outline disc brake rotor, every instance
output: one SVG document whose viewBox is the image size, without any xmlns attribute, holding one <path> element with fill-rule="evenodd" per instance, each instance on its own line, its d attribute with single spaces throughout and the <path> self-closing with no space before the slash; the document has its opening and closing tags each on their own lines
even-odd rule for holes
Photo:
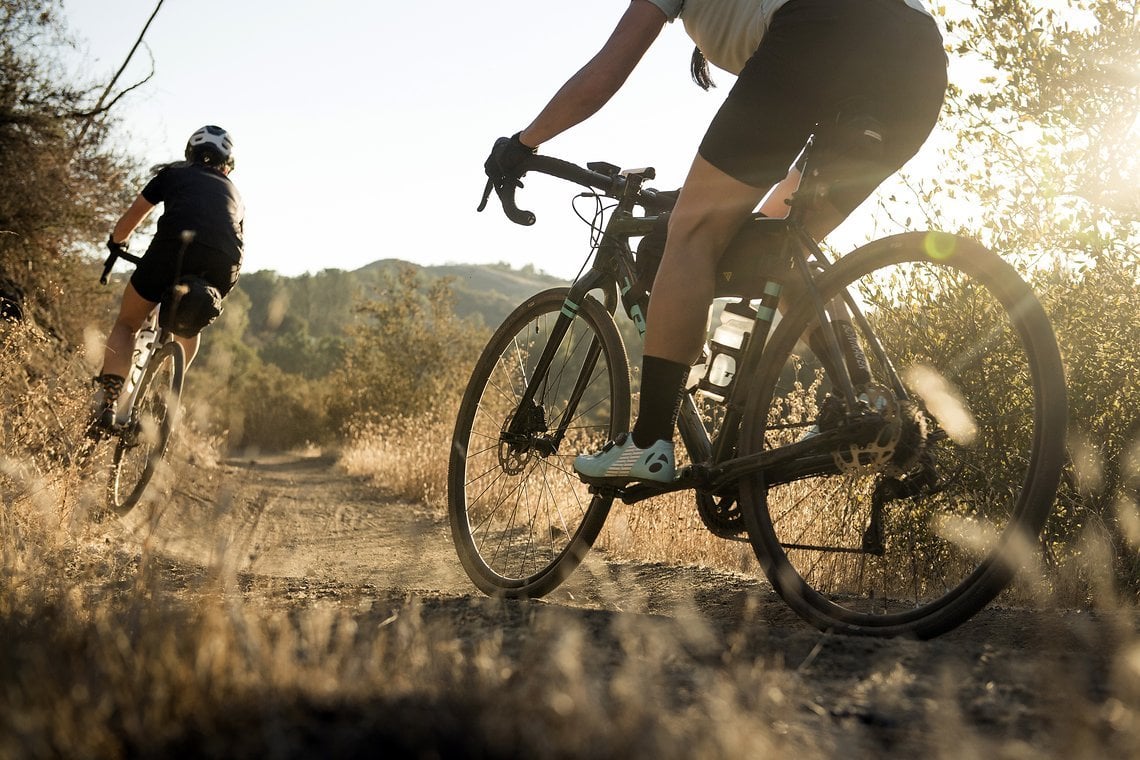
<svg viewBox="0 0 1140 760">
<path fill-rule="evenodd" d="M 532 406 L 517 410 L 518 418 L 514 411 L 505 419 L 500 436 L 498 450 L 498 458 L 500 466 L 508 475 L 517 475 L 524 471 L 526 467 L 537 452 L 536 447 L 537 434 L 548 432 L 544 412 L 541 406 L 532 402 Z"/>
<path fill-rule="evenodd" d="M 914 467 L 925 448 L 927 430 L 926 417 L 917 405 L 907 400 L 898 401 L 890 390 L 882 386 L 869 385 L 860 392 L 859 399 L 865 403 L 869 413 L 878 415 L 882 421 L 882 425 L 873 439 L 864 443 L 847 443 L 832 454 L 837 469 L 843 474 L 866 470 L 880 471 L 889 476 L 897 476 L 905 473 Z"/>
</svg>

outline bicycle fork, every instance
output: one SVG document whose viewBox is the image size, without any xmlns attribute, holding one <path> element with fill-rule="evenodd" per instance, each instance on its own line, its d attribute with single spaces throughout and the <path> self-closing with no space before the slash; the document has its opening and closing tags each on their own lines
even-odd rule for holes
<svg viewBox="0 0 1140 760">
<path fill-rule="evenodd" d="M 601 353 L 601 344 L 596 336 L 592 338 L 569 398 L 562 418 L 553 434 L 539 437 L 536 433 L 549 433 L 549 426 L 542 404 L 536 400 L 540 395 L 541 387 L 548 377 L 548 371 L 580 308 L 574 288 L 566 297 L 559 316 L 552 327 L 541 355 L 527 382 L 527 386 L 502 439 L 517 453 L 524 448 L 535 448 L 542 457 L 552 455 L 559 448 L 571 421 L 570 411 L 576 409 L 584 394 Z"/>
</svg>

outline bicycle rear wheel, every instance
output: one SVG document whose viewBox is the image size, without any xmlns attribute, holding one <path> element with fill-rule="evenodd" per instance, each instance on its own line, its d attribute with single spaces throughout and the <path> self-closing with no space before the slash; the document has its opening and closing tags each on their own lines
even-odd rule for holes
<svg viewBox="0 0 1140 760">
<path fill-rule="evenodd" d="M 597 450 L 609 439 L 629 428 L 630 386 L 628 363 L 623 343 L 610 314 L 593 297 L 586 298 L 553 352 L 553 359 L 541 376 L 535 376 L 537 365 L 561 314 L 569 312 L 566 287 L 541 292 L 518 307 L 495 332 L 477 363 L 463 397 L 454 432 L 448 479 L 448 504 L 452 535 L 462 565 L 477 587 L 494 596 L 538 597 L 554 589 L 575 569 L 598 536 L 613 499 L 592 494 L 572 471 L 573 456 L 584 450 Z M 528 383 L 538 389 L 532 403 L 522 403 Z"/>
<path fill-rule="evenodd" d="M 745 522 L 755 551 L 773 587 L 800 615 L 822 629 L 853 634 L 935 636 L 962 623 L 1002 592 L 1018 568 L 1032 559 L 1032 548 L 1052 506 L 1064 458 L 1066 406 L 1063 370 L 1051 324 L 1035 296 L 1010 265 L 970 240 L 938 233 L 909 233 L 870 244 L 841 259 L 818 283 L 825 300 L 849 291 L 883 347 L 885 357 L 867 351 L 874 382 L 864 387 L 860 414 L 873 423 L 874 435 L 854 444 L 836 416 L 819 412 L 839 402 L 827 399 L 828 383 L 806 363 L 800 337 L 818 322 L 814 309 L 805 303 L 789 313 L 771 338 L 742 430 L 742 453 L 753 453 L 815 438 L 829 441 L 793 467 L 767 471 L 742 483 Z M 884 358 L 895 367 L 905 389 L 891 387 Z M 864 346 L 871 346 L 866 331 L 859 327 Z"/>
<path fill-rule="evenodd" d="M 185 369 L 185 357 L 182 347 L 174 340 L 163 345 L 151 358 L 141 379 L 131 416 L 117 436 L 113 455 L 108 493 L 110 507 L 120 515 L 125 515 L 136 505 L 153 477 L 157 464 L 164 456 L 172 433 L 177 424 L 180 394 L 182 389 Z"/>
</svg>

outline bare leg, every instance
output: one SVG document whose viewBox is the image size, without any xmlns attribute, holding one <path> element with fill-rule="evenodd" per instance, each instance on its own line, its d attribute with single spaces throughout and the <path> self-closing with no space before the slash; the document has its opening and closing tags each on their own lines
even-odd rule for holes
<svg viewBox="0 0 1140 760">
<path fill-rule="evenodd" d="M 704 340 L 704 331 L 709 306 L 712 300 L 716 264 L 740 225 L 764 195 L 764 191 L 736 180 L 710 164 L 698 155 L 694 160 L 671 218 L 662 262 L 653 285 L 647 319 L 645 354 L 689 365 L 696 359 Z"/>
<path fill-rule="evenodd" d="M 120 313 L 107 340 L 102 373 L 116 375 L 125 377 L 129 369 L 136 334 L 156 303 L 143 299 L 128 281 L 120 307 Z M 190 338 L 176 337 L 185 354 L 185 366 L 188 367 L 195 357 L 200 345 L 200 334 Z"/>
<path fill-rule="evenodd" d="M 674 477 L 675 468 L 672 440 L 685 375 L 704 343 L 708 310 L 713 298 L 716 265 L 741 225 L 763 200 L 761 211 L 770 216 L 786 216 L 786 200 L 797 185 L 798 176 L 790 176 L 775 185 L 770 192 L 742 183 L 696 156 L 670 219 L 664 256 L 652 288 L 648 314 L 638 417 L 629 439 L 620 438 L 597 454 L 577 456 L 573 468 L 584 477 L 612 481 L 640 479 L 667 482 Z"/>
<path fill-rule="evenodd" d="M 793 170 L 767 192 L 730 177 L 697 155 L 670 221 L 663 262 L 653 285 L 647 324 L 641 404 L 633 435 L 640 447 L 648 441 L 671 438 L 680 391 L 686 369 L 696 358 L 705 339 L 708 309 L 713 297 L 715 271 L 719 259 L 744 220 L 750 216 L 759 203 L 759 212 L 770 217 L 784 217 L 789 209 L 787 201 L 799 186 L 799 173 Z M 842 215 L 830 209 L 813 211 L 809 229 L 821 237 L 843 219 Z"/>
<path fill-rule="evenodd" d="M 107 339 L 102 371 L 103 374 L 116 375 L 124 378 L 129 371 L 134 345 L 135 336 L 152 309 L 156 304 L 141 297 L 128 281 L 121 301 L 119 314 Z"/>
</svg>

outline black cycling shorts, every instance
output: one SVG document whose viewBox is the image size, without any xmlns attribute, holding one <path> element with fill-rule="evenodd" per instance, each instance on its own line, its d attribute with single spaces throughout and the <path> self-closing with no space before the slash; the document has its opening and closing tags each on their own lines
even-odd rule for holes
<svg viewBox="0 0 1140 760">
<path fill-rule="evenodd" d="M 829 200 L 843 213 L 849 213 L 885 179 L 917 152 L 935 125 L 943 103 L 946 87 L 946 55 L 935 21 L 898 0 L 792 0 L 777 11 L 768 30 L 707 130 L 698 152 L 706 161 L 744 183 L 764 189 L 784 178 L 808 135 L 835 123 L 838 116 L 856 110 L 876 119 L 883 129 L 883 153 L 874 170 Z M 815 165 L 825 173 L 827 164 Z"/>
<path fill-rule="evenodd" d="M 164 292 L 182 275 L 193 274 L 201 277 L 215 287 L 224 296 L 233 288 L 238 279 L 240 264 L 222 251 L 191 242 L 186 248 L 179 270 L 179 252 L 183 243 L 173 240 L 153 240 L 130 279 L 131 284 L 143 299 L 156 303 L 161 300 Z"/>
</svg>

